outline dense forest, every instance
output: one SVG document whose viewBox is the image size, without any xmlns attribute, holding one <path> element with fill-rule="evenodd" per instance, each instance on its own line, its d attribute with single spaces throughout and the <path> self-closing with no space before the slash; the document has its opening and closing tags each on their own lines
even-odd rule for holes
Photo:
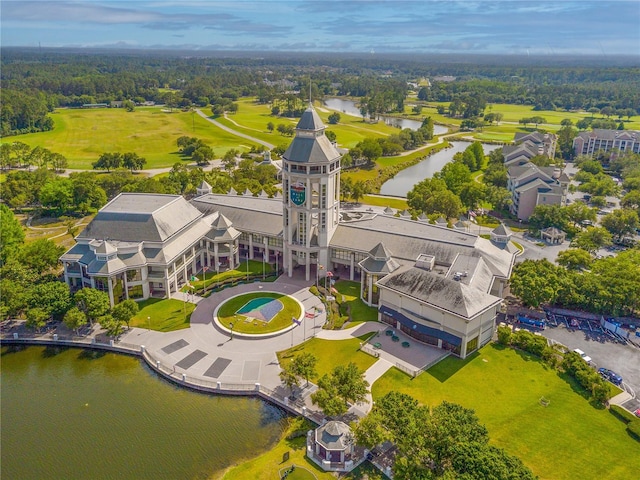
<svg viewBox="0 0 640 480">
<path fill-rule="evenodd" d="M 431 85 L 417 92 L 421 100 L 446 102 L 477 97 L 483 102 L 525 104 L 540 109 L 584 110 L 609 108 L 614 111 L 633 110 L 640 114 L 640 68 L 623 57 L 605 59 L 577 58 L 571 63 L 559 57 L 555 62 L 540 58 L 430 56 L 421 57 L 290 54 L 224 53 L 196 56 L 191 52 L 112 52 L 23 49 L 6 49 L 2 50 L 1 97 L 1 134 L 5 136 L 53 129 L 53 122 L 46 114 L 57 107 L 77 107 L 90 103 L 107 103 L 118 100 L 150 101 L 183 107 L 191 105 L 228 105 L 240 96 L 255 96 L 265 104 L 287 94 L 307 100 L 310 94 L 314 100 L 329 95 L 341 95 L 364 98 L 366 104 L 377 112 L 403 111 L 404 102 L 412 87 L 407 83 L 429 78 Z"/>
</svg>

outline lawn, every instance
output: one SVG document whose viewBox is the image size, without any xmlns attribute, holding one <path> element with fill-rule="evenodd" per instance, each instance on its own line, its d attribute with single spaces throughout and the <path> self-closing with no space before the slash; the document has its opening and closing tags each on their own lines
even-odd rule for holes
<svg viewBox="0 0 640 480">
<path fill-rule="evenodd" d="M 530 355 L 491 344 L 464 361 L 449 357 L 415 379 L 411 379 L 397 369 L 390 370 L 373 385 L 372 392 L 375 400 L 392 390 L 407 393 L 427 405 L 437 405 L 445 399 L 475 410 L 481 422 L 487 426 L 492 443 L 519 457 L 542 479 L 621 479 L 636 478 L 640 467 L 640 455 L 629 453 L 638 451 L 638 444 L 625 433 L 625 425 L 604 409 L 594 408 L 576 382 L 547 367 Z M 539 401 L 543 397 L 551 402 L 544 408 Z"/>
<path fill-rule="evenodd" d="M 231 298 L 221 305 L 217 313 L 218 322 L 227 328 L 231 328 L 231 324 L 233 324 L 233 331 L 251 334 L 269 333 L 279 331 L 292 325 L 292 318 L 299 319 L 303 313 L 297 301 L 287 295 L 273 292 L 255 292 L 241 295 Z M 279 300 L 283 304 L 283 309 L 276 314 L 271 321 L 266 322 L 250 318 L 236 312 L 244 306 L 250 301 L 259 298 L 271 298 Z"/>
<path fill-rule="evenodd" d="M 303 467 L 306 471 L 301 468 L 294 470 L 294 474 L 299 470 L 300 477 L 289 475 L 287 479 L 299 478 L 314 478 L 307 476 L 302 476 L 304 471 L 307 475 L 310 471 L 319 480 L 330 480 L 335 478 L 332 473 L 325 472 L 306 457 L 306 432 L 315 428 L 314 424 L 302 418 L 292 418 L 280 441 L 269 451 L 257 457 L 229 469 L 220 478 L 225 480 L 240 479 L 265 480 L 276 480 L 280 478 L 279 471 L 290 468 L 294 464 L 298 467 Z M 289 459 L 283 462 L 283 455 L 289 453 Z"/>
<path fill-rule="evenodd" d="M 366 371 L 377 359 L 369 355 L 359 351 L 360 344 L 366 342 L 369 337 L 375 333 L 346 340 L 326 340 L 313 338 L 301 344 L 277 353 L 278 359 L 281 364 L 286 363 L 293 357 L 305 352 L 311 353 L 319 360 L 316 365 L 317 377 L 311 377 L 310 380 L 320 377 L 325 374 L 329 374 L 337 365 L 345 365 L 351 362 L 355 363 L 361 371 Z"/>
<path fill-rule="evenodd" d="M 389 207 L 395 209 L 401 210 L 408 209 L 408 205 L 406 199 L 400 198 L 393 198 L 381 196 L 373 195 L 365 195 L 362 200 L 362 203 L 366 205 L 385 207 Z"/>
<path fill-rule="evenodd" d="M 239 145 L 247 145 L 248 141 L 227 133 L 196 114 L 176 110 L 172 113 L 163 112 L 161 108 L 139 108 L 132 112 L 127 112 L 123 109 L 60 109 L 51 114 L 56 126 L 53 131 L 22 135 L 16 138 L 32 147 L 41 146 L 55 152 L 63 154 L 69 161 L 68 168 L 91 169 L 91 165 L 103 152 L 135 152 L 147 160 L 146 168 L 171 167 L 174 163 L 191 161 L 178 154 L 176 140 L 181 136 L 196 136 L 212 147 L 217 156 L 222 156 L 228 149 L 235 148 L 246 150 Z"/>
<path fill-rule="evenodd" d="M 234 279 L 241 280 L 246 279 L 247 275 L 247 262 L 243 261 L 234 269 L 218 273 L 210 270 L 204 274 L 200 273 L 195 281 L 190 282 L 197 292 L 202 290 L 206 287 L 207 289 L 214 288 L 222 282 Z M 274 270 L 271 264 L 253 260 L 248 260 L 248 272 L 250 276 L 265 274 L 266 277 L 271 274 Z"/>
<path fill-rule="evenodd" d="M 191 314 L 195 308 L 195 304 L 180 301 L 175 299 L 158 299 L 152 298 L 138 302 L 139 312 L 130 322 L 130 327 L 148 328 L 162 332 L 166 332 L 189 328 Z"/>
<path fill-rule="evenodd" d="M 269 122 L 273 123 L 276 128 L 279 123 L 296 125 L 299 119 L 295 118 L 277 117 L 271 115 L 269 105 L 256 103 L 255 98 L 243 98 L 238 101 L 238 113 L 228 114 L 226 118 L 217 116 L 216 120 L 228 127 L 276 145 L 291 143 L 291 137 L 283 136 L 276 131 L 269 132 L 266 127 Z M 317 105 L 316 110 L 329 131 L 336 133 L 339 146 L 346 148 L 351 148 L 367 137 L 380 138 L 398 132 L 397 128 L 387 125 L 383 122 L 373 123 L 364 122 L 361 118 L 342 114 L 338 125 L 329 125 L 328 116 L 334 112 Z"/>
<path fill-rule="evenodd" d="M 378 313 L 376 308 L 367 305 L 360 299 L 360 282 L 349 281 L 345 280 L 340 280 L 335 283 L 334 287 L 340 294 L 335 296 L 341 305 L 341 310 L 342 314 L 346 314 L 346 306 L 350 307 L 351 321 L 347 327 L 367 321 L 378 321 Z"/>
<path fill-rule="evenodd" d="M 546 119 L 548 123 L 544 128 L 555 130 L 559 129 L 562 120 L 566 118 L 571 119 L 574 124 L 581 119 L 591 117 L 592 113 L 557 110 L 543 110 L 537 111 L 530 105 L 501 104 L 493 103 L 488 105 L 483 113 L 503 113 L 503 118 L 499 127 L 503 127 L 505 122 L 507 122 L 507 127 L 510 122 L 516 123 L 520 127 L 518 123 L 521 118 L 536 116 L 540 116 Z M 436 108 L 439 104 L 447 107 L 451 102 L 431 102 L 423 107 L 422 116 L 431 116 L 434 121 L 438 123 L 460 125 L 462 118 L 451 118 L 447 116 L 438 114 Z M 640 129 L 640 116 L 632 116 L 630 120 L 625 117 L 623 120 L 626 130 L 635 130 Z M 405 113 L 410 114 L 411 107 L 405 106 Z M 620 120 L 616 117 L 610 117 L 618 123 Z M 598 114 L 594 118 L 605 118 Z"/>
</svg>

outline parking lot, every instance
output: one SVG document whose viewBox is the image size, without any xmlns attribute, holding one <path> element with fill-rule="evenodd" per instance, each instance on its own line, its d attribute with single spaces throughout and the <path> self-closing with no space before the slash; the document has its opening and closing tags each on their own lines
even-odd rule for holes
<svg viewBox="0 0 640 480">
<path fill-rule="evenodd" d="M 603 367 L 614 371 L 622 377 L 625 384 L 638 394 L 640 394 L 640 348 L 615 342 L 610 337 L 587 330 L 569 329 L 563 323 L 558 326 L 546 328 L 541 335 L 554 340 L 572 349 L 579 348 L 592 358 L 592 362 L 596 368 Z M 640 408 L 640 402 L 636 408 Z"/>
</svg>

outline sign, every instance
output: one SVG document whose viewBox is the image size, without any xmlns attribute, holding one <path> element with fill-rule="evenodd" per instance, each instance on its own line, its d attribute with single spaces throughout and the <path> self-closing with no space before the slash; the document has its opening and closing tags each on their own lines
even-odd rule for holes
<svg viewBox="0 0 640 480">
<path fill-rule="evenodd" d="M 291 200 L 295 205 L 300 206 L 304 204 L 306 199 L 306 187 L 304 183 L 300 182 L 295 182 L 290 187 L 290 196 Z"/>
</svg>

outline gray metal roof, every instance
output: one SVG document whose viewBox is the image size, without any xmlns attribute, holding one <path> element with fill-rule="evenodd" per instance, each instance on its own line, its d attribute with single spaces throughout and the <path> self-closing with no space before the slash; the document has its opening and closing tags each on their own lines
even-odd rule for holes
<svg viewBox="0 0 640 480">
<path fill-rule="evenodd" d="M 391 258 L 387 260 L 377 260 L 373 258 L 369 257 L 359 262 L 359 266 L 369 273 L 372 274 L 388 274 L 398 269 L 400 266 L 398 262 Z"/>
<path fill-rule="evenodd" d="M 163 242 L 203 216 L 202 213 L 187 202 L 182 196 L 151 194 L 121 193 L 102 209 L 83 231 L 78 235 L 78 239 L 106 239 L 133 242 L 147 241 L 152 242 Z"/>
<path fill-rule="evenodd" d="M 487 294 L 486 292 L 463 283 L 423 269 L 413 267 L 406 270 L 390 274 L 378 281 L 378 286 L 410 296 L 443 310 L 451 312 L 465 318 L 471 318 L 488 308 L 502 302 L 500 298 Z"/>
<path fill-rule="evenodd" d="M 353 436 L 350 427 L 341 421 L 329 421 L 324 425 L 317 428 L 315 434 L 316 442 L 322 445 L 326 450 L 335 451 L 341 451 L 346 449 L 353 444 Z"/>
<path fill-rule="evenodd" d="M 507 236 L 512 235 L 512 231 L 503 223 L 501 222 L 497 227 L 493 229 L 491 233 L 495 235 L 503 236 Z"/>
<path fill-rule="evenodd" d="M 321 119 L 313 107 L 309 106 L 305 111 L 301 117 L 295 129 L 301 130 L 316 131 L 326 128 Z"/>
<path fill-rule="evenodd" d="M 232 222 L 234 228 L 243 232 L 261 233 L 271 236 L 282 235 L 283 227 L 282 217 L 283 213 L 282 200 L 259 197 L 246 196 L 209 194 L 194 198 L 191 202 L 196 208 L 208 215 L 219 212 Z"/>
<path fill-rule="evenodd" d="M 340 154 L 325 135 L 308 137 L 296 136 L 282 157 L 288 161 L 302 163 L 330 163 L 340 158 Z"/>
</svg>

